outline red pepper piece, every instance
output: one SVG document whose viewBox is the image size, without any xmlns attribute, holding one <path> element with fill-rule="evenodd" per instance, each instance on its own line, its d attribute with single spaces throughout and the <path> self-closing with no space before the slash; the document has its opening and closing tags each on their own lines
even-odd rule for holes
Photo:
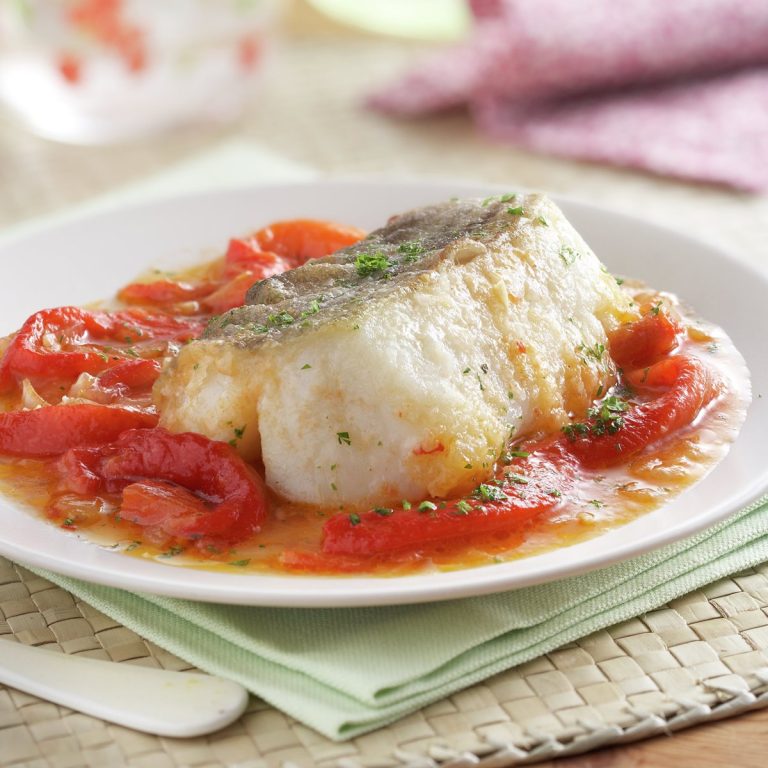
<svg viewBox="0 0 768 768">
<path fill-rule="evenodd" d="M 590 431 L 568 440 L 570 449 L 583 466 L 590 468 L 607 467 L 624 462 L 648 446 L 692 423 L 706 406 L 720 395 L 723 385 L 714 372 L 697 358 L 686 356 L 673 356 L 656 363 L 641 373 L 649 390 L 666 388 L 659 396 L 652 400 L 631 407 L 621 415 L 622 424 L 614 433 L 594 434 L 589 421 Z"/>
<path fill-rule="evenodd" d="M 561 494 L 575 481 L 577 464 L 561 441 L 548 441 L 530 449 L 530 455 L 524 459 L 516 459 L 498 475 L 501 486 L 491 482 L 480 486 L 479 493 L 470 498 L 434 503 L 435 509 L 427 508 L 395 509 L 390 513 L 373 510 L 358 514 L 336 514 L 324 524 L 322 550 L 324 554 L 352 556 L 369 556 L 417 550 L 428 545 L 464 539 L 471 536 L 521 530 L 535 519 L 559 506 Z"/>
<path fill-rule="evenodd" d="M 0 391 L 9 391 L 20 380 L 26 378 L 42 381 L 74 381 L 83 371 L 94 375 L 136 357 L 135 345 L 141 345 L 143 340 L 186 341 L 200 335 L 204 326 L 202 321 L 176 318 L 162 314 L 153 314 L 137 309 L 111 313 L 87 311 L 76 307 L 60 307 L 41 311 L 32 315 L 13 338 L 0 361 Z M 103 350 L 106 343 L 108 351 Z"/>
<path fill-rule="evenodd" d="M 121 289 L 118 293 L 118 298 L 125 303 L 134 304 L 164 305 L 196 300 L 213 292 L 216 288 L 215 284 L 207 282 L 195 283 L 167 280 L 160 280 L 147 283 L 132 283 Z"/>
<path fill-rule="evenodd" d="M 101 373 L 98 378 L 99 386 L 108 390 L 113 389 L 118 391 L 133 390 L 145 390 L 151 388 L 159 375 L 161 368 L 159 361 L 147 359 L 136 359 L 134 360 L 127 360 Z"/>
<path fill-rule="evenodd" d="M 114 440 L 119 434 L 129 429 L 154 426 L 158 420 L 155 415 L 140 411 L 95 404 L 48 405 L 34 410 L 0 413 L 0 453 L 24 457 L 40 457 L 55 456 L 76 447 L 97 445 Z"/>
<path fill-rule="evenodd" d="M 252 271 L 244 271 L 210 295 L 200 301 L 204 310 L 213 314 L 219 314 L 244 304 L 247 292 L 252 285 L 263 278 Z"/>
<path fill-rule="evenodd" d="M 618 366 L 627 369 L 649 366 L 667 355 L 677 347 L 681 326 L 666 313 L 654 307 L 638 321 L 618 328 L 612 333 L 609 339 L 610 354 Z"/>
<path fill-rule="evenodd" d="M 311 259 L 325 256 L 357 242 L 365 236 L 365 232 L 355 227 L 347 226 L 328 221 L 309 219 L 295 219 L 276 222 L 255 232 L 248 240 L 254 250 L 267 251 L 288 259 L 291 267 L 296 267 Z"/>
<path fill-rule="evenodd" d="M 158 428 L 125 431 L 114 443 L 95 450 L 75 450 L 64 456 L 57 465 L 62 479 L 60 489 L 90 494 L 102 489 L 123 492 L 122 517 L 145 527 L 149 536 L 155 540 L 173 540 L 196 541 L 200 547 L 210 543 L 233 544 L 257 532 L 267 516 L 267 498 L 263 481 L 239 456 L 231 446 L 193 433 L 173 434 Z"/>
</svg>

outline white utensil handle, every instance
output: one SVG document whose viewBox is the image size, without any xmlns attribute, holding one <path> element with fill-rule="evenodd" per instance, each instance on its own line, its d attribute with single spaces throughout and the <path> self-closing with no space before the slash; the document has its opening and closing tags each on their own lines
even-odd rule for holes
<svg viewBox="0 0 768 768">
<path fill-rule="evenodd" d="M 205 674 L 170 671 L 124 663 L 117 663 L 45 650 L 10 641 L 1 641 L 0 646 L 0 682 L 39 697 L 99 718 L 145 732 L 174 737 L 192 737 L 215 731 L 231 723 L 241 715 L 247 705 L 248 695 L 245 689 L 237 683 Z"/>
</svg>

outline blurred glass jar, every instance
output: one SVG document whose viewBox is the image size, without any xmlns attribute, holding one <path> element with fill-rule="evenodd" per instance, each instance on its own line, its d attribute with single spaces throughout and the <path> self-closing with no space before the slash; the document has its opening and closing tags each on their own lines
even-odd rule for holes
<svg viewBox="0 0 768 768">
<path fill-rule="evenodd" d="M 51 139 L 75 143 L 107 143 L 143 136 L 172 126 L 195 121 L 225 121 L 236 116 L 261 76 L 268 36 L 279 0 L 0 0 L 0 98 L 23 118 L 36 133 Z"/>
</svg>

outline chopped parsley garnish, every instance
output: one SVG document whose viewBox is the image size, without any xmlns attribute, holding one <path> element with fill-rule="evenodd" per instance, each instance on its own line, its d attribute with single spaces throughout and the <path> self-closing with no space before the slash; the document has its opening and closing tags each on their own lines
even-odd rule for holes
<svg viewBox="0 0 768 768">
<path fill-rule="evenodd" d="M 503 501 L 509 499 L 508 495 L 499 488 L 492 485 L 484 484 L 480 484 L 473 494 L 476 498 L 479 498 L 485 501 Z"/>
<path fill-rule="evenodd" d="M 268 324 L 277 327 L 283 327 L 292 324 L 295 318 L 289 313 L 285 311 L 283 311 L 277 314 L 268 315 Z"/>
<path fill-rule="evenodd" d="M 312 366 L 309 364 L 307 363 L 302 366 L 301 370 L 306 370 L 311 368 Z"/>
<path fill-rule="evenodd" d="M 592 422 L 579 422 L 566 425 L 562 428 L 563 433 L 571 439 L 589 434 L 598 436 L 606 434 L 616 434 L 624 425 L 623 413 L 629 409 L 629 403 L 617 395 L 611 395 L 596 405 L 588 409 L 587 416 Z"/>
<path fill-rule="evenodd" d="M 471 512 L 472 508 L 470 504 L 464 500 L 460 500 L 456 505 L 456 509 L 460 514 L 465 515 L 469 514 Z"/>
<path fill-rule="evenodd" d="M 620 430 L 624 425 L 624 419 L 622 414 L 629 409 L 629 404 L 624 400 L 618 396 L 612 395 L 604 399 L 601 403 L 588 409 L 587 414 L 589 418 L 595 420 L 591 428 L 592 433 L 598 435 L 607 434 L 614 434 Z"/>
<path fill-rule="evenodd" d="M 520 216 L 524 215 L 524 211 L 522 206 L 517 206 L 513 207 L 508 207 L 506 211 L 508 214 Z"/>
<path fill-rule="evenodd" d="M 563 245 L 560 249 L 559 254 L 565 265 L 568 266 L 572 265 L 578 258 L 580 254 L 570 246 Z"/>
<path fill-rule="evenodd" d="M 592 499 L 588 501 L 588 505 L 589 504 L 593 506 L 597 509 L 599 509 L 605 506 L 604 502 L 598 499 Z"/>
<path fill-rule="evenodd" d="M 582 436 L 588 434 L 590 430 L 590 425 L 582 422 L 579 422 L 565 425 L 561 428 L 563 433 L 570 439 L 574 439 L 578 436 Z"/>
<path fill-rule="evenodd" d="M 624 279 L 619 277 L 615 277 L 615 282 L 616 280 L 617 285 L 622 286 L 625 281 Z"/>
<path fill-rule="evenodd" d="M 318 299 L 313 299 L 310 303 L 309 308 L 301 312 L 301 318 L 303 318 L 316 314 L 320 311 L 320 307 Z"/>
<path fill-rule="evenodd" d="M 507 456 L 514 458 L 528 458 L 530 455 L 530 453 L 522 450 L 511 450 L 507 452 Z"/>
<path fill-rule="evenodd" d="M 184 547 L 178 546 L 171 546 L 169 549 L 162 553 L 161 552 L 161 557 L 172 557 L 176 556 L 180 554 L 184 551 Z"/>
<path fill-rule="evenodd" d="M 425 247 L 418 241 L 412 241 L 410 242 L 401 243 L 398 247 L 398 252 L 404 254 L 403 262 L 409 263 L 417 260 L 418 256 L 425 252 Z"/>
<path fill-rule="evenodd" d="M 420 503 L 418 507 L 418 511 L 420 512 L 433 511 L 437 509 L 437 507 L 432 501 L 425 500 Z"/>
<path fill-rule="evenodd" d="M 658 316 L 662 306 L 662 301 L 658 301 L 651 309 L 649 313 L 652 316 Z"/>
<path fill-rule="evenodd" d="M 375 507 L 373 511 L 378 515 L 385 517 L 389 516 L 393 514 L 394 510 L 390 508 Z"/>
<path fill-rule="evenodd" d="M 549 224 L 548 222 L 544 216 L 538 216 L 535 221 L 539 224 L 548 228 Z"/>
<path fill-rule="evenodd" d="M 521 475 L 511 473 L 506 476 L 509 481 L 516 484 L 522 484 L 524 485 L 529 483 L 529 479 Z"/>
<path fill-rule="evenodd" d="M 70 527 L 74 526 L 75 522 L 74 518 L 68 517 L 63 521 L 63 526 L 66 527 Z"/>
<path fill-rule="evenodd" d="M 384 271 L 393 265 L 386 255 L 381 252 L 370 254 L 359 254 L 355 260 L 354 265 L 359 276 L 364 277 L 371 276 Z"/>
<path fill-rule="evenodd" d="M 247 425 L 243 425 L 242 427 L 232 429 L 237 439 L 241 439 L 243 436 L 246 429 Z"/>
<path fill-rule="evenodd" d="M 249 558 L 245 559 L 243 559 L 235 561 L 232 561 L 228 564 L 232 566 L 243 567 L 247 566 L 250 562 Z"/>
<path fill-rule="evenodd" d="M 410 502 L 407 500 L 403 500 L 402 505 L 401 505 L 403 510 L 410 510 L 412 506 Z"/>
<path fill-rule="evenodd" d="M 351 439 L 349 433 L 345 431 L 345 432 L 336 432 L 338 443 L 341 444 L 351 445 Z"/>
<path fill-rule="evenodd" d="M 562 494 L 559 490 L 555 489 L 551 489 L 553 490 L 548 491 L 547 494 L 556 498 L 561 498 Z"/>
<path fill-rule="evenodd" d="M 356 513 L 350 513 L 348 516 L 351 525 L 354 526 L 360 524 L 361 520 L 360 516 Z"/>
<path fill-rule="evenodd" d="M 488 205 L 493 202 L 497 202 L 504 203 L 509 202 L 514 200 L 518 193 L 506 193 L 501 195 L 496 195 L 487 197 L 481 201 L 481 205 L 484 207 Z"/>
<path fill-rule="evenodd" d="M 583 344 L 579 345 L 577 348 L 577 352 L 581 353 L 584 360 L 592 359 L 598 363 L 602 361 L 606 349 L 605 345 L 597 341 L 593 346 L 589 347 Z"/>
</svg>

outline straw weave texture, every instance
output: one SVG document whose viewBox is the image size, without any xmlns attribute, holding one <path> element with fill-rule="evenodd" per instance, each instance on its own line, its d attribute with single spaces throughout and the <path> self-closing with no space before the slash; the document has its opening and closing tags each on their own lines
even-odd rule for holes
<svg viewBox="0 0 768 768">
<path fill-rule="evenodd" d="M 381 730 L 342 744 L 332 742 L 254 698 L 240 721 L 211 737 L 178 740 L 140 734 L 0 686 L 0 764 L 9 768 L 74 768 L 82 766 L 121 765 L 152 768 L 231 765 L 256 768 L 292 766 L 331 768 L 402 766 L 498 766 L 527 763 L 684 728 L 701 722 L 768 705 L 768 564 L 712 584 L 654 611 L 561 648 L 541 658 L 498 675 Z M 190 666 L 29 571 L 0 558 L 0 639 L 130 664 L 185 670 Z"/>
</svg>

